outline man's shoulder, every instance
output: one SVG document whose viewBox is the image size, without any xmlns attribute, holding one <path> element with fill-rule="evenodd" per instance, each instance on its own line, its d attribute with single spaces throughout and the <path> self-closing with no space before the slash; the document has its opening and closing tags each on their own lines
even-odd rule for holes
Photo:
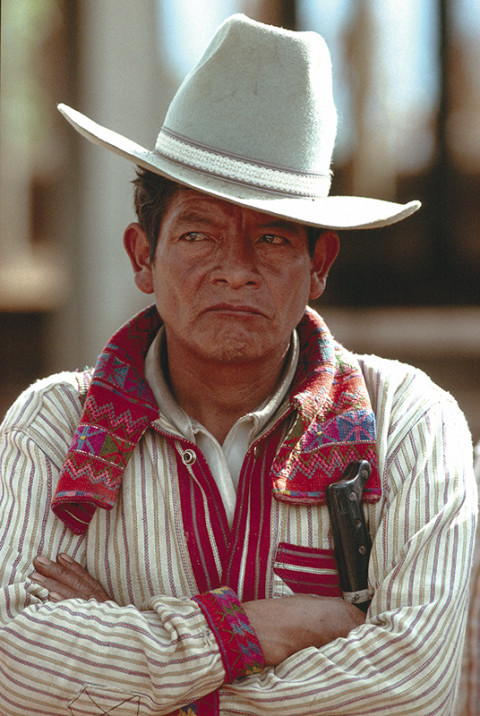
<svg viewBox="0 0 480 716">
<path fill-rule="evenodd" d="M 420 369 L 410 364 L 394 359 L 386 358 L 372 354 L 358 354 L 354 353 L 355 357 L 358 361 L 361 369 L 366 381 L 373 383 L 388 383 L 391 389 L 405 388 L 405 382 L 425 383 L 430 388 L 434 391 L 441 390 L 431 379 L 427 374 Z"/>
<path fill-rule="evenodd" d="M 380 384 L 383 386 L 387 385 L 390 390 L 396 391 L 407 392 L 411 389 L 422 389 L 435 398 L 453 399 L 450 395 L 433 381 L 424 371 L 415 366 L 395 359 L 385 358 L 372 354 L 354 354 L 359 364 L 367 384 L 372 386 Z"/>
<path fill-rule="evenodd" d="M 41 423 L 44 430 L 49 424 L 54 431 L 57 427 L 60 431 L 74 429 L 78 422 L 91 378 L 92 370 L 83 371 L 66 371 L 51 375 L 37 381 L 24 390 L 8 410 L 1 425 L 2 431 L 21 430 L 25 431 L 39 429 Z"/>
<path fill-rule="evenodd" d="M 384 358 L 374 355 L 356 355 L 358 360 L 374 410 L 378 414 L 385 411 L 396 414 L 396 419 L 418 419 L 428 413 L 436 412 L 440 415 L 448 414 L 451 420 L 455 419 L 464 423 L 464 417 L 454 397 L 448 392 L 435 383 L 424 371 L 414 366 L 396 360 Z"/>
</svg>

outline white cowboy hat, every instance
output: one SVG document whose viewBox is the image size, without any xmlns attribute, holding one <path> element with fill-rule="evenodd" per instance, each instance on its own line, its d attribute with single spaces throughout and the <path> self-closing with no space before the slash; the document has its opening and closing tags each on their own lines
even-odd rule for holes
<svg viewBox="0 0 480 716">
<path fill-rule="evenodd" d="M 420 202 L 413 201 L 404 205 L 375 199 L 347 196 L 329 196 L 331 177 L 330 166 L 336 132 L 336 112 L 333 100 L 330 55 L 324 39 L 315 32 L 294 32 L 256 22 L 239 13 L 228 18 L 219 28 L 196 67 L 186 77 L 171 103 L 153 152 L 98 124 L 62 103 L 57 108 L 82 135 L 147 169 L 187 186 L 232 202 L 309 225 L 335 229 L 382 227 L 404 219 L 420 208 Z"/>
</svg>

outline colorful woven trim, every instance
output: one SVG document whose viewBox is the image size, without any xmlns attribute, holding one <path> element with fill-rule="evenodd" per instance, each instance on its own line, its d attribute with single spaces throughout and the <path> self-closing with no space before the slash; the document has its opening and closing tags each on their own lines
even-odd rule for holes
<svg viewBox="0 0 480 716">
<path fill-rule="evenodd" d="M 364 491 L 364 500 L 375 501 L 380 498 L 381 488 L 377 468 L 375 437 L 375 422 L 362 374 L 354 356 L 335 343 L 322 319 L 314 311 L 308 310 L 298 327 L 300 340 L 300 361 L 291 395 L 292 407 L 297 410 L 296 422 L 278 452 L 272 467 L 273 494 L 277 499 L 301 503 L 325 503 L 325 486 L 341 474 L 349 462 L 364 459 L 370 462 L 372 471 Z M 98 359 L 87 395 L 83 412 L 61 471 L 58 486 L 52 502 L 52 510 L 76 535 L 85 533 L 96 508 L 111 509 L 116 501 L 124 470 L 141 436 L 158 415 L 158 409 L 144 373 L 145 354 L 162 323 L 154 304 L 130 320 L 115 334 Z"/>
<path fill-rule="evenodd" d="M 120 486 L 123 473 L 134 449 L 145 430 L 158 416 L 158 408 L 150 388 L 144 377 L 144 357 L 161 323 L 155 306 L 151 306 L 128 322 L 115 334 L 98 359 L 86 399 L 82 415 L 61 471 L 56 492 L 52 502 L 52 510 L 76 534 L 84 534 L 97 507 L 111 509 L 115 503 Z"/>
<path fill-rule="evenodd" d="M 335 341 L 320 316 L 309 309 L 297 328 L 300 340 L 300 361 L 291 395 L 292 404 L 297 408 L 296 421 L 279 450 L 272 466 L 273 493 L 277 500 L 308 504 L 312 503 L 325 504 L 325 488 L 332 481 L 339 478 L 350 462 L 364 459 L 369 461 L 372 471 L 364 489 L 363 499 L 368 502 L 378 501 L 381 494 L 381 485 L 377 467 L 375 419 L 361 370 L 355 357 Z"/>
<path fill-rule="evenodd" d="M 192 598 L 199 604 L 218 643 L 225 671 L 225 678 L 224 683 L 230 683 L 239 678 L 259 672 L 265 667 L 263 653 L 255 633 L 236 594 L 229 587 L 222 587 Z"/>
<path fill-rule="evenodd" d="M 196 701 L 173 712 L 167 716 L 217 716 L 219 713 L 219 694 L 217 690 Z"/>
</svg>

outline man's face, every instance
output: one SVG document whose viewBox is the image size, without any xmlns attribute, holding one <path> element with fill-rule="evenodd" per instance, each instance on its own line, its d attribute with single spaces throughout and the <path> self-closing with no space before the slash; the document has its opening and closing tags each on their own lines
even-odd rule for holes
<svg viewBox="0 0 480 716">
<path fill-rule="evenodd" d="M 223 201 L 190 189 L 182 189 L 171 198 L 161 224 L 154 261 L 143 269 L 142 281 L 136 283 L 146 294 L 153 291 L 159 313 L 165 323 L 168 351 L 180 349 L 189 355 L 215 364 L 278 359 L 286 351 L 292 331 L 302 317 L 308 300 L 320 295 L 319 274 L 327 271 L 332 261 L 325 257 L 310 259 L 306 230 L 302 225 Z"/>
</svg>

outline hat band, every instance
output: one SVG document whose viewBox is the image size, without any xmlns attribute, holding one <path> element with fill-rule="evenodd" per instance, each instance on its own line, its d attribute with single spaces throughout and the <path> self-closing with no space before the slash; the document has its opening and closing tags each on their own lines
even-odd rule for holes
<svg viewBox="0 0 480 716">
<path fill-rule="evenodd" d="M 316 198 L 325 198 L 329 192 L 331 181 L 331 174 L 298 173 L 283 169 L 272 167 L 233 157 L 219 151 L 205 148 L 169 131 L 164 126 L 158 136 L 155 148 L 155 153 L 177 164 L 225 179 L 287 195 Z"/>
</svg>

